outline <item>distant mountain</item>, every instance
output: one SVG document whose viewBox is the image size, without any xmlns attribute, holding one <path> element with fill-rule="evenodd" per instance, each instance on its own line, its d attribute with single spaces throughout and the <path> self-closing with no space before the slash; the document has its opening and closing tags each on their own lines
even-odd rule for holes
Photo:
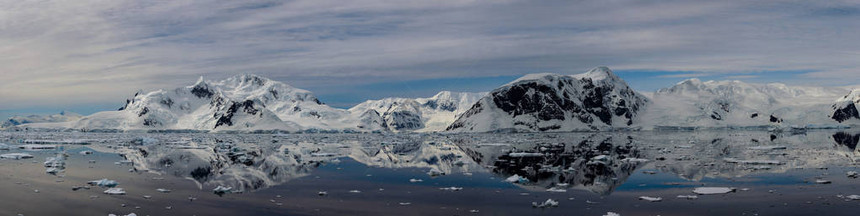
<svg viewBox="0 0 860 216">
<path fill-rule="evenodd" d="M 834 87 L 812 87 L 790 86 L 778 83 L 764 84 L 754 84 L 737 81 L 711 81 L 703 82 L 697 79 L 691 79 L 680 82 L 671 87 L 658 90 L 651 98 L 652 102 L 640 123 L 646 129 L 653 127 L 686 128 L 747 127 L 829 127 L 837 123 L 829 118 L 831 102 L 846 92 L 846 88 Z"/>
<path fill-rule="evenodd" d="M 100 112 L 73 122 L 61 124 L 27 125 L 32 127 L 53 128 L 69 128 L 85 130 L 204 130 L 208 131 L 227 130 L 284 130 L 288 131 L 309 130 L 341 130 L 353 128 L 354 124 L 347 111 L 330 107 L 321 103 L 311 92 L 293 87 L 283 83 L 253 75 L 240 75 L 219 81 L 205 81 L 201 78 L 195 84 L 170 90 L 158 90 L 146 93 L 138 93 L 117 111 Z"/>
<path fill-rule="evenodd" d="M 648 102 L 646 98 L 633 90 L 607 67 L 597 67 L 585 73 L 576 75 L 545 74 L 530 74 L 494 90 L 481 99 L 447 128 L 448 131 L 457 132 L 520 131 L 536 132 L 547 131 L 597 131 L 632 127 L 637 117 Z"/>
<path fill-rule="evenodd" d="M 443 130 L 454 121 L 456 117 L 467 110 L 486 93 L 467 93 L 443 91 L 429 98 L 388 98 L 377 100 L 370 100 L 357 105 L 348 110 L 355 115 L 360 115 L 360 121 L 365 128 L 378 128 L 389 131 L 439 131 Z"/>
<path fill-rule="evenodd" d="M 831 118 L 836 121 L 840 122 L 853 123 L 855 124 L 860 123 L 860 112 L 858 112 L 858 104 L 860 104 L 860 89 L 853 89 L 849 94 L 842 97 L 836 100 L 836 101 L 832 106 L 833 111 L 832 112 Z"/>
<path fill-rule="evenodd" d="M 462 93 L 443 91 L 429 98 L 388 98 L 366 101 L 347 110 L 329 107 L 321 102 L 311 92 L 255 75 L 239 75 L 218 81 L 200 80 L 190 86 L 137 93 L 118 110 L 101 112 L 86 116 L 70 113 L 46 116 L 13 117 L 1 124 L 5 130 L 145 131 L 156 130 L 231 131 L 297 131 L 418 132 L 557 132 L 578 131 L 703 129 L 718 128 L 771 129 L 823 128 L 841 128 L 860 125 L 860 90 L 843 87 L 817 87 L 789 86 L 777 83 L 757 84 L 738 81 L 705 81 L 690 79 L 652 93 L 644 94 L 633 90 L 607 67 L 598 67 L 581 74 L 567 75 L 546 73 L 525 75 L 488 93 Z"/>
<path fill-rule="evenodd" d="M 12 117 L 8 119 L 0 125 L 0 128 L 5 128 L 24 124 L 37 123 L 45 123 L 66 122 L 75 121 L 80 119 L 84 116 L 76 113 L 70 112 L 65 111 L 58 114 L 46 115 L 45 116 L 41 115 L 17 116 Z"/>
</svg>

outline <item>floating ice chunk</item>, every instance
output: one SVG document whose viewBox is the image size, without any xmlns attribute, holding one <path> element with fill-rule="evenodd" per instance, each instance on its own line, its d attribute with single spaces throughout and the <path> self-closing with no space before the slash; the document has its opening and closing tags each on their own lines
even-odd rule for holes
<svg viewBox="0 0 860 216">
<path fill-rule="evenodd" d="M 361 191 L 357 190 L 350 190 L 349 193 L 361 193 Z"/>
<path fill-rule="evenodd" d="M 728 163 L 736 163 L 752 165 L 778 165 L 782 164 L 782 162 L 774 160 L 740 160 L 733 158 L 724 158 L 724 161 Z"/>
<path fill-rule="evenodd" d="M 818 184 L 830 184 L 831 182 L 831 181 L 823 179 L 819 179 L 815 180 L 815 183 Z"/>
<path fill-rule="evenodd" d="M 486 143 L 482 144 L 478 144 L 477 146 L 479 147 L 488 146 L 511 146 L 511 144 L 501 143 Z"/>
<path fill-rule="evenodd" d="M 644 163 L 649 161 L 648 159 L 638 158 L 627 158 L 620 160 L 625 163 Z"/>
<path fill-rule="evenodd" d="M 662 201 L 662 197 L 655 197 L 645 196 L 641 196 L 640 195 L 639 200 L 643 200 L 651 202 L 658 202 Z"/>
<path fill-rule="evenodd" d="M 698 196 L 694 195 L 678 195 L 677 198 L 682 199 L 686 199 L 690 200 L 694 199 L 698 199 Z"/>
<path fill-rule="evenodd" d="M 546 190 L 547 192 L 558 193 L 562 193 L 567 192 L 567 190 L 563 188 L 553 187 L 550 188 Z"/>
<path fill-rule="evenodd" d="M 56 149 L 57 146 L 56 145 L 52 145 L 34 144 L 24 144 L 26 145 L 21 145 L 20 144 L 19 149 L 32 150 L 41 150 L 52 149 Z"/>
<path fill-rule="evenodd" d="M 80 151 L 79 154 L 82 155 L 86 155 L 93 154 L 93 151 L 86 150 L 84 151 Z"/>
<path fill-rule="evenodd" d="M 22 143 L 31 144 L 74 144 L 85 145 L 90 144 L 90 142 L 86 140 L 75 140 L 72 139 L 68 140 L 23 140 Z"/>
<path fill-rule="evenodd" d="M 848 199 L 853 200 L 860 200 L 860 195 L 850 195 L 845 197 Z"/>
<path fill-rule="evenodd" d="M 529 180 L 516 174 L 514 175 L 509 177 L 505 179 L 505 182 L 514 183 L 525 183 L 529 182 Z"/>
<path fill-rule="evenodd" d="M 768 146 L 760 146 L 750 147 L 747 149 L 754 150 L 776 150 L 787 149 L 787 147 L 785 146 L 781 146 L 772 145 Z"/>
<path fill-rule="evenodd" d="M 138 216 L 134 213 L 129 213 L 131 214 L 121 215 L 124 216 Z M 107 216 L 119 216 L 115 214 L 114 214 L 110 214 Z"/>
<path fill-rule="evenodd" d="M 847 177 L 852 178 L 858 178 L 859 175 L 860 177 L 860 174 L 857 173 L 859 172 L 853 171 L 848 171 L 846 174 Z"/>
<path fill-rule="evenodd" d="M 410 205 L 412 204 L 409 202 L 400 202 L 399 205 L 403 206 Z"/>
<path fill-rule="evenodd" d="M 435 167 L 432 168 L 426 173 L 431 176 L 436 176 L 445 175 L 445 172 L 442 171 Z"/>
<path fill-rule="evenodd" d="M 539 153 L 521 152 L 513 152 L 508 154 L 508 156 L 513 157 L 540 157 L 545 155 L 543 153 Z"/>
<path fill-rule="evenodd" d="M 421 179 L 415 179 L 413 178 L 408 181 L 412 183 L 423 182 L 423 180 Z"/>
<path fill-rule="evenodd" d="M 17 160 L 22 159 L 33 158 L 33 155 L 32 155 L 25 153 L 6 153 L 8 154 L 4 154 L 0 155 L 0 158 L 10 159 L 14 159 Z"/>
<path fill-rule="evenodd" d="M 724 194 L 732 192 L 733 192 L 737 189 L 733 188 L 725 187 L 698 187 L 693 190 L 693 194 L 694 193 L 701 195 Z"/>
<path fill-rule="evenodd" d="M 9 145 L 2 143 L 0 143 L 0 150 L 9 150 L 11 149 Z"/>
<path fill-rule="evenodd" d="M 114 187 L 118 185 L 118 182 L 113 180 L 103 179 L 99 180 L 95 180 L 87 182 L 87 184 L 95 186 L 104 187 Z"/>
<path fill-rule="evenodd" d="M 46 168 L 46 170 L 47 175 L 48 174 L 55 175 L 63 171 L 64 170 L 56 167 L 50 167 Z"/>
<path fill-rule="evenodd" d="M 103 193 L 110 195 L 122 195 L 126 194 L 126 191 L 123 190 L 123 188 L 110 188 L 106 190 Z"/>
<path fill-rule="evenodd" d="M 559 203 L 556 201 L 551 199 L 547 199 L 547 200 L 541 203 L 536 202 L 532 202 L 532 206 L 535 208 L 542 208 L 557 207 Z"/>
<path fill-rule="evenodd" d="M 326 196 L 327 194 L 327 192 L 325 191 L 319 191 L 318 194 L 320 196 Z"/>
<path fill-rule="evenodd" d="M 613 212 L 608 212 L 604 215 L 602 216 L 621 216 L 620 214 Z"/>
<path fill-rule="evenodd" d="M 478 213 L 481 211 L 474 209 L 468 211 L 471 213 Z"/>
<path fill-rule="evenodd" d="M 121 160 L 123 161 L 118 161 L 113 164 L 117 165 L 133 165 L 134 163 L 134 162 L 127 160 Z"/>
<path fill-rule="evenodd" d="M 167 193 L 171 192 L 171 190 L 162 188 L 155 189 L 158 190 L 156 191 L 163 193 Z"/>
<path fill-rule="evenodd" d="M 439 188 L 440 190 L 449 191 L 459 191 L 463 189 L 462 187 L 455 187 L 451 186 L 453 187 Z"/>
<path fill-rule="evenodd" d="M 232 193 L 232 187 L 222 186 L 220 185 L 213 189 L 213 193 L 220 196 L 227 193 Z"/>
</svg>

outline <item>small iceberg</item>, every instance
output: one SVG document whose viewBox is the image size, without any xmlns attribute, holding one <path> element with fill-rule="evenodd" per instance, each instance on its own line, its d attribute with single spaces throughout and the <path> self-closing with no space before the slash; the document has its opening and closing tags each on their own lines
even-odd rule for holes
<svg viewBox="0 0 860 216">
<path fill-rule="evenodd" d="M 27 144 L 18 146 L 20 148 L 18 149 L 31 150 L 41 150 L 56 149 L 57 147 L 56 145 L 52 145 L 34 144 Z"/>
<path fill-rule="evenodd" d="M 536 202 L 532 202 L 532 206 L 535 208 L 543 208 L 558 207 L 559 202 L 551 199 L 547 199 L 547 200 L 541 203 Z"/>
<path fill-rule="evenodd" d="M 94 186 L 105 187 L 115 187 L 119 184 L 117 181 L 105 179 L 100 179 L 102 180 L 95 180 L 87 182 L 87 184 Z"/>
<path fill-rule="evenodd" d="M 33 155 L 32 155 L 25 153 L 7 153 L 9 154 L 4 154 L 0 155 L 0 158 L 8 159 L 12 159 L 16 160 L 23 159 L 33 158 Z"/>
<path fill-rule="evenodd" d="M 505 179 L 505 182 L 514 183 L 525 183 L 529 182 L 529 180 L 516 174 L 514 175 L 509 177 Z"/>
<path fill-rule="evenodd" d="M 658 202 L 662 201 L 662 198 L 660 197 L 641 196 L 640 195 L 639 200 L 643 200 L 651 202 Z"/>
<path fill-rule="evenodd" d="M 455 187 L 451 186 L 453 187 L 439 188 L 440 190 L 449 191 L 459 191 L 463 189 L 462 187 Z"/>
<path fill-rule="evenodd" d="M 698 196 L 694 195 L 678 195 L 677 198 L 682 199 L 687 199 L 689 200 L 698 199 Z"/>
<path fill-rule="evenodd" d="M 232 193 L 232 187 L 228 187 L 220 185 L 213 189 L 213 193 L 217 195 L 221 196 L 227 193 Z"/>
<path fill-rule="evenodd" d="M 556 187 L 552 187 L 546 190 L 547 192 L 556 193 L 563 193 L 567 192 L 567 190 L 563 188 Z"/>
<path fill-rule="evenodd" d="M 445 175 L 445 172 L 442 171 L 435 167 L 434 167 L 426 173 L 431 176 L 436 176 Z"/>
<path fill-rule="evenodd" d="M 694 193 L 701 195 L 726 194 L 727 193 L 733 192 L 737 189 L 733 188 L 725 187 L 698 187 L 693 190 L 693 194 Z"/>
<path fill-rule="evenodd" d="M 104 193 L 110 195 L 125 195 L 126 193 L 123 188 L 110 188 L 106 190 L 105 189 Z"/>
</svg>

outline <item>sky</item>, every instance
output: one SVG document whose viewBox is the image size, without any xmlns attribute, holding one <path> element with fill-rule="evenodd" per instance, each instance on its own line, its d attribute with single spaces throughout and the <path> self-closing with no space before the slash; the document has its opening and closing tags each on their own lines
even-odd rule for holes
<svg viewBox="0 0 860 216">
<path fill-rule="evenodd" d="M 564 74 L 582 73 L 595 66 L 608 66 L 638 91 L 652 91 L 688 78 L 737 80 L 823 86 L 860 85 L 860 5 L 855 1 L 634 1 L 603 0 L 599 1 L 435 0 L 394 1 L 382 0 L 331 1 L 327 0 L 261 1 L 151 0 L 147 1 L 105 0 L 52 1 L 0 0 L 0 116 L 54 113 L 65 110 L 87 114 L 98 111 L 116 109 L 138 90 L 170 89 L 193 84 L 200 77 L 216 80 L 239 74 L 257 74 L 314 92 L 322 101 L 336 107 L 348 107 L 364 100 L 395 96 L 406 97 L 428 97 L 441 90 L 464 91 L 489 91 L 524 74 L 548 72 Z"/>
</svg>

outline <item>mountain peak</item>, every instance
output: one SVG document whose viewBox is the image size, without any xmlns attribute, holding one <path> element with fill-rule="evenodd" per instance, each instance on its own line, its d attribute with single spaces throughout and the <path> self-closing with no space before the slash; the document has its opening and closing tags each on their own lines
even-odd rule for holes
<svg viewBox="0 0 860 216">
<path fill-rule="evenodd" d="M 229 78 L 225 80 L 225 83 L 232 83 L 236 84 L 240 86 L 246 85 L 263 86 L 273 80 L 258 75 L 252 74 L 240 74 L 242 75 L 237 75 Z"/>
<path fill-rule="evenodd" d="M 573 75 L 575 78 L 580 79 L 589 78 L 595 81 L 602 80 L 620 80 L 620 78 L 614 74 L 612 70 L 605 66 L 601 66 L 590 69 L 588 72 L 580 74 L 574 75 Z"/>
</svg>

